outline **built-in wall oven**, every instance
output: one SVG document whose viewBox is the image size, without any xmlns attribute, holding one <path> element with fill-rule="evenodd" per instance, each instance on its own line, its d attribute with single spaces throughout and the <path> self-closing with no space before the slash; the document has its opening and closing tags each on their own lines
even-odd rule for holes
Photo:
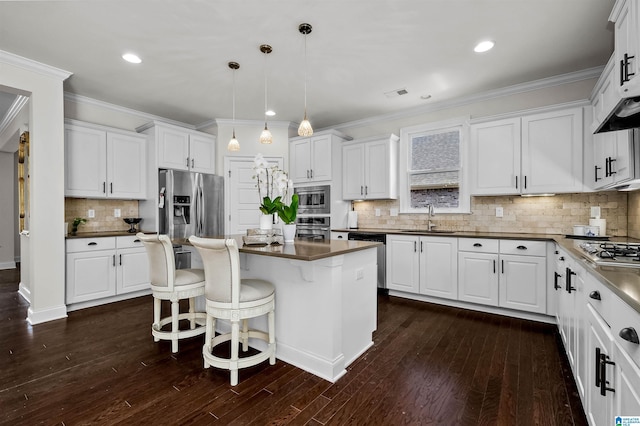
<svg viewBox="0 0 640 426">
<path fill-rule="evenodd" d="M 299 196 L 299 202 L 298 213 L 302 215 L 330 215 L 331 199 L 331 189 L 330 185 L 299 187 L 294 189 L 294 192 Z"/>
<path fill-rule="evenodd" d="M 298 217 L 296 223 L 296 236 L 300 239 L 316 241 L 326 241 L 330 239 L 330 216 L 308 216 L 306 217 Z"/>
</svg>

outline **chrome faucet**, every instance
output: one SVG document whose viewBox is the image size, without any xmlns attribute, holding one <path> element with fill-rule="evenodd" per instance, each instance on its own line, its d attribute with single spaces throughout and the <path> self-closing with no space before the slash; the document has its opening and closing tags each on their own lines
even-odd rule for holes
<svg viewBox="0 0 640 426">
<path fill-rule="evenodd" d="M 429 204 L 427 205 L 428 215 L 428 231 L 432 231 L 437 225 L 433 223 L 432 223 L 431 219 L 434 214 L 434 211 L 433 204 Z"/>
</svg>

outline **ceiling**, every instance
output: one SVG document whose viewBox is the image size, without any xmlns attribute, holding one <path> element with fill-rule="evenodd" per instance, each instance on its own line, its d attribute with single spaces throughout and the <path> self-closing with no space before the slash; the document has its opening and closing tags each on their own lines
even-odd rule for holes
<svg viewBox="0 0 640 426">
<path fill-rule="evenodd" d="M 64 85 L 64 91 L 198 126 L 217 118 L 232 118 L 232 73 L 227 64 L 232 60 L 241 64 L 236 74 L 236 119 L 259 120 L 263 119 L 266 70 L 268 86 L 268 106 L 278 114 L 269 120 L 300 122 L 304 107 L 304 36 L 298 32 L 298 24 L 308 22 L 314 29 L 307 37 L 308 116 L 315 129 L 410 109 L 499 88 L 604 65 L 613 51 L 613 27 L 607 20 L 615 0 L 217 0 L 149 0 L 87 1 L 0 1 L 0 49 L 74 73 Z M 481 55 L 473 52 L 474 45 L 485 38 L 496 41 L 495 49 Z M 122 61 L 122 53 L 135 51 L 144 61 L 136 65 Z M 384 93 L 405 88 L 408 94 L 389 98 Z M 265 42 L 274 48 L 268 57 L 258 49 Z"/>
</svg>

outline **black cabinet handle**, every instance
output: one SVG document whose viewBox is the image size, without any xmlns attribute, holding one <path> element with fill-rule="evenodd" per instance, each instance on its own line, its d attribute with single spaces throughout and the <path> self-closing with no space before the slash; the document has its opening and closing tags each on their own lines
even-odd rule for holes
<svg viewBox="0 0 640 426">
<path fill-rule="evenodd" d="M 605 354 L 601 353 L 600 356 L 600 393 L 602 396 L 606 396 L 606 391 L 615 392 L 615 389 L 605 386 L 609 383 L 606 379 L 606 365 L 615 365 L 615 362 L 609 361 L 609 357 Z"/>
<path fill-rule="evenodd" d="M 86 245 L 90 246 L 94 246 L 98 244 L 95 242 L 90 242 Z"/>
<path fill-rule="evenodd" d="M 562 275 L 554 271 L 554 289 L 557 290 L 561 288 L 562 287 L 558 284 L 558 280 L 561 276 Z"/>
<path fill-rule="evenodd" d="M 608 158 L 609 162 L 609 176 L 616 174 L 618 172 L 613 171 L 612 167 L 612 163 L 616 162 L 616 159 L 615 159 L 611 157 Z"/>
<path fill-rule="evenodd" d="M 103 193 L 107 194 L 106 193 L 106 182 L 103 182 Z"/>
<path fill-rule="evenodd" d="M 340 235 L 336 238 L 341 239 L 343 239 L 343 237 L 344 236 Z"/>
<path fill-rule="evenodd" d="M 504 260 L 501 260 L 501 273 L 504 274 Z"/>
<path fill-rule="evenodd" d="M 420 241 L 420 251 L 422 254 L 423 250 L 423 241 Z"/>
<path fill-rule="evenodd" d="M 193 168 L 195 167 L 195 163 L 193 157 L 191 160 L 191 167 Z"/>
<path fill-rule="evenodd" d="M 564 261 L 565 259 L 562 255 L 559 259 L 560 261 Z"/>
<path fill-rule="evenodd" d="M 566 290 L 569 294 L 570 293 L 574 290 L 576 290 L 576 288 L 571 286 L 571 277 L 572 275 L 576 275 L 576 273 L 572 271 L 568 266 L 566 269 L 566 274 L 565 278 L 566 284 Z"/>
<path fill-rule="evenodd" d="M 527 177 L 525 174 L 524 179 L 524 189 L 527 189 Z"/>
<path fill-rule="evenodd" d="M 634 56 L 630 56 L 626 53 L 625 53 L 623 58 L 624 59 L 620 61 L 620 69 L 621 67 L 620 74 L 620 84 L 621 86 L 626 82 L 630 81 L 630 77 L 635 75 L 635 73 L 630 73 L 629 70 L 630 60 L 634 58 Z"/>
<path fill-rule="evenodd" d="M 496 261 L 494 258 L 493 263 L 493 272 L 495 275 L 496 271 Z"/>
<path fill-rule="evenodd" d="M 363 186 L 361 186 L 361 195 L 364 195 Z"/>
<path fill-rule="evenodd" d="M 608 158 L 605 158 L 605 177 L 609 177 L 610 175 L 609 171 L 610 169 L 610 165 L 609 161 L 610 157 L 606 157 Z"/>
<path fill-rule="evenodd" d="M 313 169 L 311 169 L 310 172 L 310 178 L 313 178 Z"/>
<path fill-rule="evenodd" d="M 119 265 L 122 265 L 122 256 L 120 253 L 119 258 Z"/>
<path fill-rule="evenodd" d="M 601 379 L 600 375 L 601 371 L 600 364 L 601 355 L 601 350 L 598 346 L 595 349 L 595 387 L 599 388 L 601 384 Z"/>
<path fill-rule="evenodd" d="M 115 268 L 116 263 L 115 258 L 116 257 L 115 254 L 112 256 L 112 264 Z"/>
<path fill-rule="evenodd" d="M 482 244 L 480 243 L 475 243 L 474 242 L 473 247 L 482 247 Z"/>
<path fill-rule="evenodd" d="M 365 186 L 365 196 L 369 195 L 368 194 L 368 186 Z"/>
<path fill-rule="evenodd" d="M 414 252 L 417 252 L 417 243 L 418 242 L 414 241 Z"/>
<path fill-rule="evenodd" d="M 598 177 L 598 170 L 602 169 L 596 165 L 595 167 L 594 165 L 595 169 L 594 174 L 595 178 L 595 182 L 597 182 L 603 178 L 601 178 Z"/>
<path fill-rule="evenodd" d="M 113 191 L 113 184 L 111 181 L 110 186 L 110 192 L 112 195 Z"/>
<path fill-rule="evenodd" d="M 522 245 L 520 245 L 516 247 L 518 248 L 516 249 L 521 250 L 527 250 L 527 247 Z"/>
<path fill-rule="evenodd" d="M 189 157 L 187 157 L 186 160 L 186 166 L 188 169 L 189 165 Z"/>
<path fill-rule="evenodd" d="M 590 298 L 596 300 L 601 300 L 601 296 L 599 292 L 597 291 L 591 291 L 589 295 Z"/>
<path fill-rule="evenodd" d="M 518 176 L 516 176 L 515 179 L 515 186 L 517 190 L 518 188 Z"/>
<path fill-rule="evenodd" d="M 135 238 L 134 243 L 138 243 L 142 241 L 138 239 L 136 239 Z"/>
<path fill-rule="evenodd" d="M 635 344 L 640 344 L 640 340 L 636 331 L 633 327 L 626 327 L 628 328 L 624 328 L 619 332 L 619 336 L 625 340 Z"/>
</svg>

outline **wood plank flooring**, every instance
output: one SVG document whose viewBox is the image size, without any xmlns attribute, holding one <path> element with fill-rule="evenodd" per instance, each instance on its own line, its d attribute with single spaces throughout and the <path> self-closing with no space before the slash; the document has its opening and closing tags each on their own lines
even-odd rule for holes
<svg viewBox="0 0 640 426">
<path fill-rule="evenodd" d="M 228 372 L 202 368 L 201 336 L 181 342 L 179 353 L 171 355 L 169 342 L 154 343 L 150 333 L 153 300 L 149 296 L 69 313 L 69 318 L 31 327 L 25 320 L 27 305 L 17 293 L 19 274 L 14 270 L 0 272 L 0 424 L 5 425 L 113 425 L 198 425 L 202 424 L 245 425 L 587 425 L 571 373 L 554 326 L 391 297 L 378 298 L 378 328 L 374 335 L 375 345 L 348 368 L 348 373 L 334 385 L 279 360 L 273 367 L 265 363 L 239 372 L 240 385 L 231 388 Z"/>
</svg>

